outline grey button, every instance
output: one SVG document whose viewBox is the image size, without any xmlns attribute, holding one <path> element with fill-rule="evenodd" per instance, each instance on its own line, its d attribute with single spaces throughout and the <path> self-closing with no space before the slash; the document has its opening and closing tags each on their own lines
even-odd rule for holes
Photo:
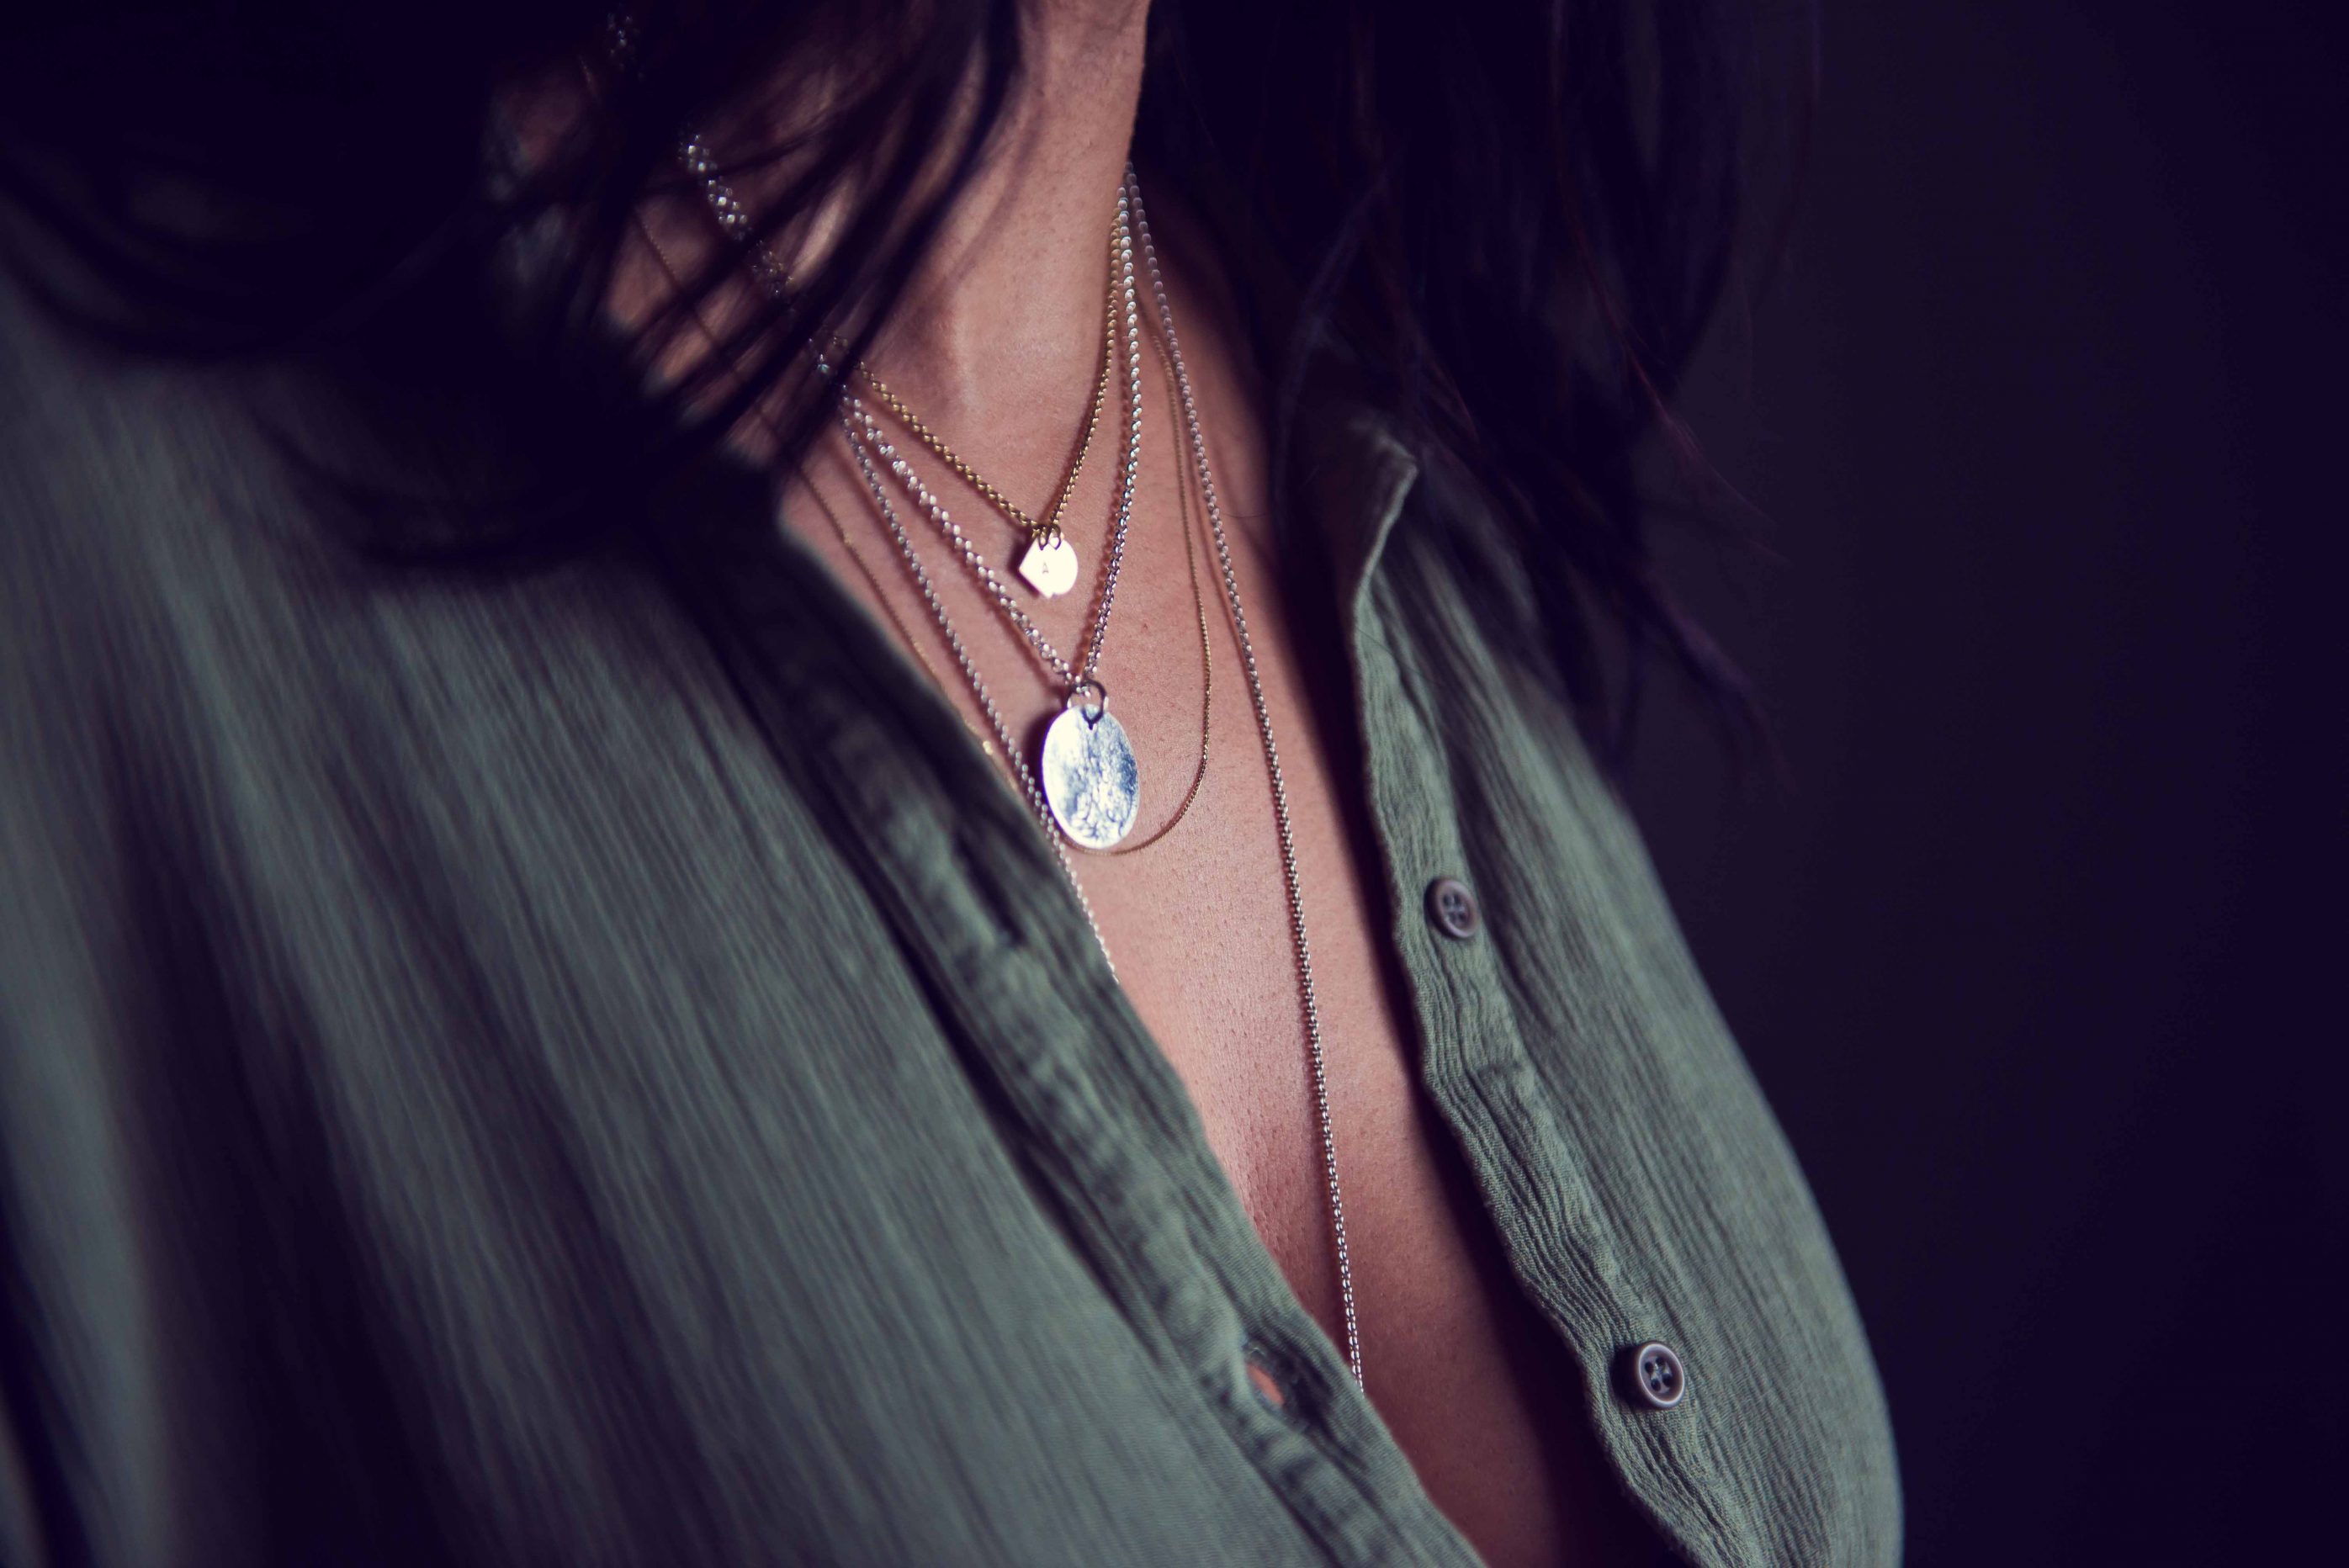
<svg viewBox="0 0 2349 1568">
<path fill-rule="evenodd" d="M 1466 940 L 1475 936 L 1480 928 L 1481 918 L 1474 894 L 1463 882 L 1448 876 L 1439 878 L 1429 884 L 1426 894 L 1426 904 L 1429 917 L 1437 929 L 1454 939 Z"/>
<path fill-rule="evenodd" d="M 1651 1342 L 1637 1346 L 1624 1357 L 1622 1380 L 1627 1394 L 1634 1404 L 1651 1409 L 1669 1409 L 1681 1403 L 1689 1385 L 1685 1369 L 1676 1352 L 1661 1343 Z"/>
</svg>

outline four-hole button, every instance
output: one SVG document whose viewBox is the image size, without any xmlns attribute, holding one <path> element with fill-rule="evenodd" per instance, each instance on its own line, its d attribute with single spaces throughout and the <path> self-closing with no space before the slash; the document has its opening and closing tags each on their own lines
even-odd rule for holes
<svg viewBox="0 0 2349 1568">
<path fill-rule="evenodd" d="M 1627 1392 L 1634 1403 L 1651 1409 L 1669 1409 L 1680 1404 L 1687 1392 L 1687 1374 L 1680 1357 L 1671 1348 L 1661 1343 L 1650 1342 L 1638 1346 L 1625 1357 L 1623 1379 Z"/>
<path fill-rule="evenodd" d="M 1479 929 L 1481 919 L 1475 898 L 1465 883 L 1455 878 L 1445 876 L 1437 879 L 1428 885 L 1426 902 L 1429 917 L 1437 929 L 1451 938 L 1464 941 L 1475 936 Z"/>
</svg>

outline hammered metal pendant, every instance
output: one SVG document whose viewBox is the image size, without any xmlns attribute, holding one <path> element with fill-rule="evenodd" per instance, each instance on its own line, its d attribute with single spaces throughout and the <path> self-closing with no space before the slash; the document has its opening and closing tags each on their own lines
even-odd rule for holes
<svg viewBox="0 0 2349 1568">
<path fill-rule="evenodd" d="M 1120 721 L 1107 712 L 1105 696 L 1088 707 L 1081 693 L 1072 693 L 1063 712 L 1049 724 L 1042 745 L 1040 781 L 1054 820 L 1069 839 L 1085 849 L 1102 850 L 1114 846 L 1132 830 L 1138 814 L 1138 769 L 1131 743 Z"/>
<path fill-rule="evenodd" d="M 1079 567 L 1077 553 L 1065 537 L 1055 531 L 1046 539 L 1031 539 L 1022 551 L 1015 566 L 1018 573 L 1038 594 L 1050 599 L 1068 593 L 1077 581 Z"/>
</svg>

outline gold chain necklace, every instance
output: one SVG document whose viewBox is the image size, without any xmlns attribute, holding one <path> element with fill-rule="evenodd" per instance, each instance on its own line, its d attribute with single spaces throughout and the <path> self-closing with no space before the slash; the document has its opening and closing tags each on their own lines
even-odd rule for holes
<svg viewBox="0 0 2349 1568">
<path fill-rule="evenodd" d="M 1162 841 L 1184 820 L 1202 788 L 1211 752 L 1214 663 L 1195 542 L 1195 528 L 1191 502 L 1191 481 L 1177 464 L 1178 511 L 1202 656 L 1202 689 L 1199 751 L 1194 776 L 1181 801 L 1164 823 L 1143 839 L 1115 847 L 1107 852 L 1116 854 L 1135 853 Z M 1174 449 L 1179 453 L 1183 449 L 1181 409 L 1174 370 L 1163 344 L 1154 344 L 1169 388 L 1169 414 L 1174 427 Z"/>
<path fill-rule="evenodd" d="M 1041 597 L 1057 597 L 1073 586 L 1081 565 L 1061 524 L 1092 446 L 1108 397 L 1116 349 L 1118 297 L 1115 265 L 1118 236 L 1112 233 L 1111 282 L 1105 291 L 1102 356 L 1093 399 L 1071 462 L 1047 511 L 1040 519 L 1026 512 L 963 459 L 863 361 L 855 368 L 875 401 L 972 489 L 1028 536 L 1028 542 L 1014 568 Z"/>
</svg>

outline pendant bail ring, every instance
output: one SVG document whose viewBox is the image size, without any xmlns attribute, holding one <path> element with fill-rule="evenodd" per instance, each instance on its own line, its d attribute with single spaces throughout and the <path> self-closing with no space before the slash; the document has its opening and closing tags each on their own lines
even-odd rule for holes
<svg viewBox="0 0 2349 1568">
<path fill-rule="evenodd" d="M 1064 708 L 1080 712 L 1089 726 L 1096 724 L 1106 710 L 1108 698 L 1106 689 L 1099 680 L 1090 676 L 1081 675 L 1072 682 L 1064 696 Z M 1093 695 L 1093 699 L 1088 706 L 1083 697 L 1088 688 Z"/>
</svg>

